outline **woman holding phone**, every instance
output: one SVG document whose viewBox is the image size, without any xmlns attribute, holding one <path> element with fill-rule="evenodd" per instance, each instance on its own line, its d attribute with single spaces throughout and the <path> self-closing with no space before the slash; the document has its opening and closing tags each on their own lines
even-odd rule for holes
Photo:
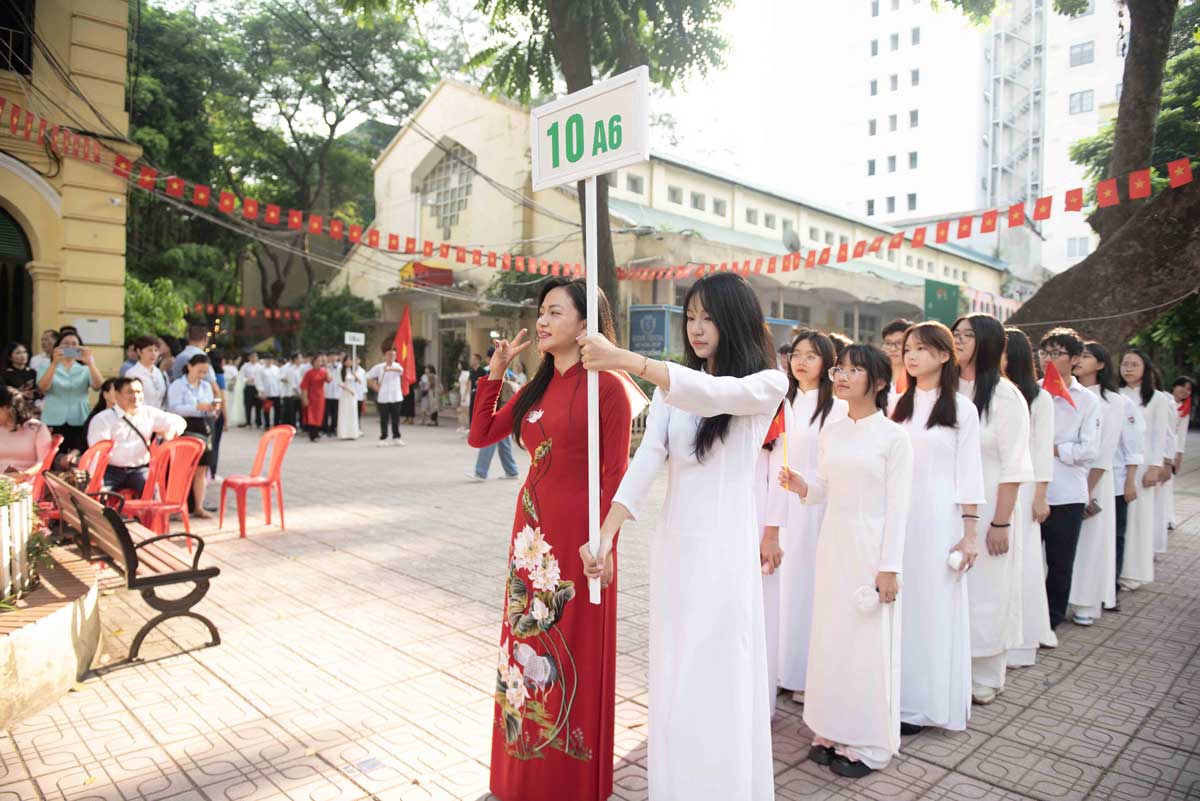
<svg viewBox="0 0 1200 801">
<path fill-rule="evenodd" d="M 85 422 L 90 412 L 89 389 L 99 389 L 105 379 L 96 366 L 91 350 L 83 346 L 80 336 L 74 329 L 62 329 L 56 335 L 50 363 L 39 370 L 37 386 L 44 396 L 42 420 L 55 433 L 64 437 L 60 452 L 70 456 L 71 452 L 80 453 L 87 448 Z"/>
</svg>

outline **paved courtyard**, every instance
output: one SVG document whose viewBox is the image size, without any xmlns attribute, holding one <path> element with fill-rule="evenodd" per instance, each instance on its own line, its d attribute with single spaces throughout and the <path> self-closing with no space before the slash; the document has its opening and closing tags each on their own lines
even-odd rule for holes
<svg viewBox="0 0 1200 801">
<path fill-rule="evenodd" d="M 105 641 L 97 670 L 61 701 L 0 736 L 0 801 L 100 799 L 134 801 L 356 801 L 360 799 L 486 799 L 494 671 L 507 542 L 517 483 L 501 480 L 498 460 L 487 484 L 466 478 L 475 456 L 453 429 L 405 428 L 408 448 L 376 449 L 371 418 L 360 442 L 294 442 L 285 470 L 288 531 L 263 526 L 258 501 L 252 502 L 249 538 L 237 539 L 236 515 L 227 515 L 225 531 L 200 524 L 209 544 L 204 557 L 223 569 L 198 611 L 212 617 L 221 630 L 221 646 L 180 653 L 205 641 L 202 629 L 190 620 L 158 629 L 144 648 L 145 663 L 119 664 L 148 609 L 137 594 L 111 590 L 101 599 Z M 855 784 L 805 761 L 810 737 L 795 703 L 781 698 L 773 735 L 778 799 L 1200 799 L 1200 461 L 1193 457 L 1176 491 L 1182 525 L 1157 563 L 1158 582 L 1122 598 L 1123 611 L 1088 629 L 1065 625 L 1057 650 L 1041 652 L 1037 666 L 1010 674 L 1009 688 L 993 706 L 976 708 L 967 733 L 927 732 L 904 740 L 903 753 L 887 770 Z M 616 798 L 646 798 L 648 540 L 655 515 L 623 533 L 617 693 Z M 235 430 L 222 445 L 222 473 L 246 472 L 254 453 L 255 436 Z"/>
</svg>

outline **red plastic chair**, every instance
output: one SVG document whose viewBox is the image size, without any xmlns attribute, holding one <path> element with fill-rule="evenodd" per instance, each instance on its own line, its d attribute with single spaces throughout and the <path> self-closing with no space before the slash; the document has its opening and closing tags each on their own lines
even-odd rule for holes
<svg viewBox="0 0 1200 801">
<path fill-rule="evenodd" d="M 123 515 L 136 518 L 157 534 L 165 534 L 169 532 L 171 516 L 180 515 L 186 532 L 190 534 L 190 522 L 187 507 L 195 473 L 205 449 L 204 443 L 193 437 L 183 436 L 167 442 L 156 451 L 151 461 L 147 483 L 142 498 L 126 500 L 123 507 Z"/>
<path fill-rule="evenodd" d="M 79 458 L 77 464 L 78 469 L 89 471 L 89 482 L 84 491 L 89 494 L 95 494 L 101 491 L 105 472 L 114 443 L 110 440 L 102 440 L 87 449 Z M 38 513 L 46 524 L 60 520 L 61 516 L 56 500 L 51 500 L 38 502 Z"/>
<path fill-rule="evenodd" d="M 31 497 L 35 504 L 41 502 L 46 491 L 46 482 L 43 474 L 51 468 L 64 440 L 63 435 L 54 435 L 51 440 L 51 446 L 42 463 L 39 470 L 32 480 L 30 487 Z"/>
<path fill-rule="evenodd" d="M 262 489 L 266 525 L 271 524 L 271 492 L 273 488 L 277 495 L 281 530 L 286 530 L 284 515 L 284 504 L 281 477 L 281 467 L 288 448 L 297 431 L 292 425 L 279 425 L 271 428 L 261 438 L 250 475 L 231 475 L 222 480 L 218 526 L 222 529 L 226 503 L 226 492 L 232 488 L 235 493 L 238 510 L 240 537 L 246 538 L 246 502 L 248 491 L 254 488 Z M 262 473 L 268 450 L 270 450 L 270 460 L 266 475 Z"/>
</svg>

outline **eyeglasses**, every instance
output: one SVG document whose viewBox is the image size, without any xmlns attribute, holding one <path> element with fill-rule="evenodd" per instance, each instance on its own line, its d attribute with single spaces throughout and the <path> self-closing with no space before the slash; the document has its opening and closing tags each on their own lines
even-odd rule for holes
<svg viewBox="0 0 1200 801">
<path fill-rule="evenodd" d="M 899 352 L 902 346 L 901 343 L 887 342 L 886 340 L 882 345 L 882 349 L 886 352 Z"/>
<path fill-rule="evenodd" d="M 841 377 L 853 379 L 866 374 L 866 370 L 858 366 L 847 368 L 836 366 L 830 368 L 827 373 L 830 380 L 836 380 Z"/>
<path fill-rule="evenodd" d="M 1065 349 L 1057 348 L 1040 348 L 1039 353 L 1043 358 L 1056 359 L 1069 354 Z"/>
<path fill-rule="evenodd" d="M 810 352 L 811 353 L 792 352 L 790 355 L 790 361 L 799 361 L 806 364 L 810 364 L 817 361 L 820 361 L 821 358 L 819 354 Z"/>
<path fill-rule="evenodd" d="M 953 332 L 953 338 L 956 343 L 962 343 L 966 341 L 976 339 L 975 334 L 971 331 L 966 331 L 962 332 Z"/>
</svg>

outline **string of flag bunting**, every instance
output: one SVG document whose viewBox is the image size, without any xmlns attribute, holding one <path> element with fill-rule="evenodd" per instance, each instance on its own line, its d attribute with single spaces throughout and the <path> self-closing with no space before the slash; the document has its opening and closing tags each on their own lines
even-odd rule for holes
<svg viewBox="0 0 1200 801">
<path fill-rule="evenodd" d="M 1055 195 L 1038 197 L 1030 214 L 1025 202 L 1014 203 L 1006 209 L 993 209 L 934 222 L 894 233 L 817 249 L 717 263 L 630 268 L 617 267 L 618 280 L 660 280 L 722 272 L 768 274 L 814 268 L 903 247 L 907 241 L 910 250 L 924 248 L 932 228 L 933 243 L 943 244 L 972 237 L 977 227 L 980 234 L 996 233 L 1003 217 L 1009 228 L 1023 227 L 1028 220 L 1045 221 L 1054 213 Z M 240 199 L 231 191 L 216 191 L 216 210 L 251 223 L 279 226 L 400 255 L 434 257 L 479 267 L 545 275 L 581 277 L 586 273 L 583 265 L 433 241 L 386 232 L 315 213 L 285 208 L 248 197 Z M 104 153 L 113 153 L 112 173 L 149 192 L 161 192 L 206 210 L 212 206 L 214 191 L 210 186 L 188 181 L 176 175 L 162 176 L 150 165 L 137 166 L 130 158 L 103 147 L 97 140 L 52 123 L 0 95 L 0 121 L 4 120 L 6 107 L 9 134 L 49 146 L 56 155 L 105 164 Z M 1120 182 L 1126 182 L 1128 200 L 1146 199 L 1152 194 L 1151 166 L 1097 182 L 1095 189 L 1096 204 L 1103 209 L 1121 203 Z M 1193 181 L 1191 158 L 1184 157 L 1166 163 L 1165 172 L 1170 188 L 1179 188 Z M 1083 212 L 1084 187 L 1077 187 L 1063 193 L 1063 212 Z"/>
<path fill-rule="evenodd" d="M 282 320 L 299 322 L 302 318 L 302 313 L 298 310 L 275 308 L 249 307 L 241 305 L 204 303 L 198 302 L 193 305 L 194 312 L 210 315 L 240 317 L 251 319 L 261 318 L 265 320 Z"/>
</svg>

